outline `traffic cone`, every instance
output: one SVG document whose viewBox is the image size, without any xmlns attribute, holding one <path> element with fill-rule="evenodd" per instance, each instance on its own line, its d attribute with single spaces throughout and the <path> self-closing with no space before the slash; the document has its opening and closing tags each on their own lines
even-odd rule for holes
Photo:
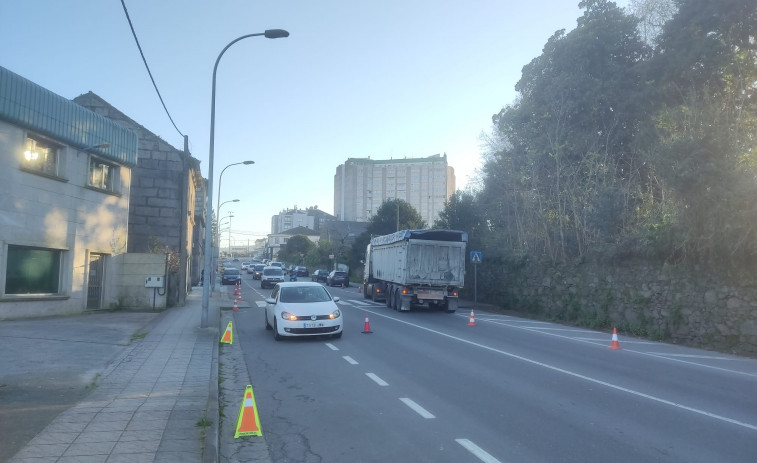
<svg viewBox="0 0 757 463">
<path fill-rule="evenodd" d="M 344 289 L 345 287 L 343 283 L 341 285 L 341 289 Z"/>
<path fill-rule="evenodd" d="M 615 350 L 620 350 L 621 348 L 619 344 L 616 328 L 614 326 L 611 344 L 608 348 Z"/>
<path fill-rule="evenodd" d="M 362 293 L 362 286 L 358 286 L 358 293 Z"/>
<path fill-rule="evenodd" d="M 238 311 L 238 303 L 236 298 L 235 297 L 233 306 L 232 310 L 234 311 Z"/>
<path fill-rule="evenodd" d="M 474 317 L 474 312 L 472 309 L 471 311 L 468 326 L 474 326 L 476 325 Z"/>
<path fill-rule="evenodd" d="M 239 285 L 236 285 L 235 288 L 234 293 L 233 293 L 235 296 L 240 294 L 241 290 Z"/>
<path fill-rule="evenodd" d="M 372 333 L 371 329 L 370 328 L 370 324 L 369 319 L 367 313 L 365 316 L 364 327 L 364 331 L 363 329 L 362 333 Z"/>
<path fill-rule="evenodd" d="M 220 341 L 221 343 L 225 343 L 232 344 L 233 342 L 233 337 L 232 324 L 231 320 L 228 324 L 226 329 Z"/>
<path fill-rule="evenodd" d="M 235 439 L 241 436 L 262 436 L 261 428 L 259 418 L 256 412 L 256 406 L 252 388 L 253 387 L 247 384 L 244 398 L 241 406 L 235 433 Z"/>
</svg>

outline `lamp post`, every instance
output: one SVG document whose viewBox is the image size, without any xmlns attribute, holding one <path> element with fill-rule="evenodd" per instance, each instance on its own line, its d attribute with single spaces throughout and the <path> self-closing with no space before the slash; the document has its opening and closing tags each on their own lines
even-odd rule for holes
<svg viewBox="0 0 757 463">
<path fill-rule="evenodd" d="M 239 202 L 239 199 L 232 199 L 219 204 L 216 210 L 216 238 L 215 245 L 216 251 L 214 251 L 211 259 L 215 259 L 217 252 L 220 258 L 220 208 L 225 204 L 231 202 Z M 215 279 L 212 279 L 211 284 L 211 290 L 215 290 Z M 214 269 L 217 268 L 217 261 L 212 262 L 212 266 Z"/>
<path fill-rule="evenodd" d="M 212 82 L 211 114 L 210 127 L 209 155 L 208 168 L 208 183 L 206 207 L 206 218 L 204 267 L 205 277 L 209 276 L 214 280 L 215 276 L 212 274 L 211 261 L 212 244 L 211 241 L 211 229 L 207 225 L 207 221 L 212 219 L 213 166 L 214 162 L 214 147 L 215 113 L 216 75 L 219 62 L 221 58 L 228 48 L 237 42 L 249 37 L 262 36 L 273 39 L 278 38 L 289 37 L 289 32 L 279 29 L 271 29 L 261 33 L 250 34 L 244 35 L 235 39 L 225 46 L 216 59 L 213 71 Z M 209 291 L 210 285 L 204 284 L 203 288 L 201 328 L 208 328 L 208 310 L 210 293 Z"/>
</svg>

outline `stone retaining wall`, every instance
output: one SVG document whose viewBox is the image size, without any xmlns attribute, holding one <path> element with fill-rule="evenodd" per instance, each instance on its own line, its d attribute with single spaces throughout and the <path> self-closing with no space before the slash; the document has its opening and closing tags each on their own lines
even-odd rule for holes
<svg viewBox="0 0 757 463">
<path fill-rule="evenodd" d="M 637 264 L 617 266 L 588 263 L 570 265 L 530 262 L 514 271 L 506 279 L 509 309 L 597 328 L 617 326 L 620 331 L 630 334 L 742 355 L 757 356 L 757 285 L 742 278 L 728 277 L 717 272 L 680 266 Z"/>
</svg>

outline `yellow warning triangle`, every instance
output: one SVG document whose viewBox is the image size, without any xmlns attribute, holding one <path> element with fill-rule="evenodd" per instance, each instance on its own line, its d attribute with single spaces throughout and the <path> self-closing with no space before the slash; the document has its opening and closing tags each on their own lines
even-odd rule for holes
<svg viewBox="0 0 757 463">
<path fill-rule="evenodd" d="M 241 406 L 236 429 L 235 438 L 252 435 L 257 436 L 262 436 L 262 433 L 253 392 L 251 385 L 247 385 L 246 388 L 244 398 Z"/>
<path fill-rule="evenodd" d="M 232 344 L 233 342 L 233 336 L 232 323 L 230 320 L 225 331 L 220 341 L 221 343 L 225 343 Z"/>
</svg>

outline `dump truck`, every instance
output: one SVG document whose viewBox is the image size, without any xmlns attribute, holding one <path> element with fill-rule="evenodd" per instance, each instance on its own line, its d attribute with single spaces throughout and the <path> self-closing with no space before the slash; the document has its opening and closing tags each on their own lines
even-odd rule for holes
<svg viewBox="0 0 757 463">
<path fill-rule="evenodd" d="M 391 234 L 373 237 L 367 246 L 364 268 L 363 296 L 374 301 L 385 301 L 387 306 L 395 310 L 406 311 L 417 308 L 444 310 L 454 312 L 458 306 L 458 290 L 464 286 L 465 254 L 468 237 L 466 232 L 457 230 L 444 230 L 424 229 L 422 230 L 402 230 Z"/>
</svg>

